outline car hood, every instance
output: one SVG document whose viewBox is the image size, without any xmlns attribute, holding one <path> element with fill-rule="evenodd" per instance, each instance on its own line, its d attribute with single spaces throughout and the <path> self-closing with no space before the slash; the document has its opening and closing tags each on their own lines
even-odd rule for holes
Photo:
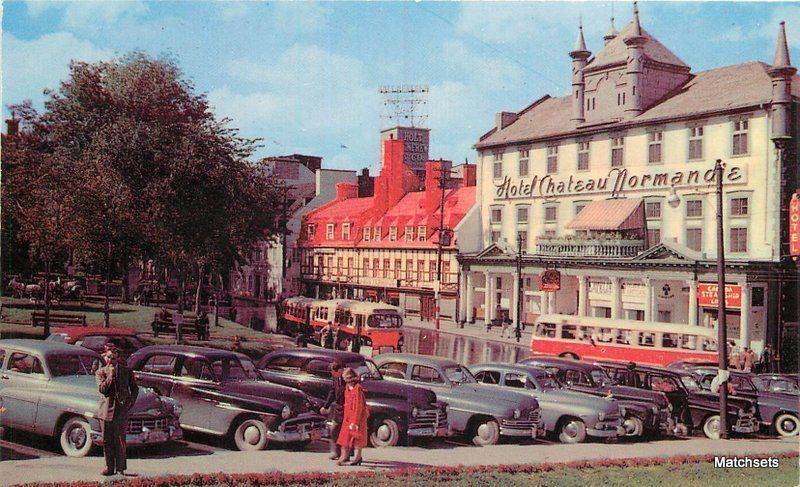
<svg viewBox="0 0 800 487">
<path fill-rule="evenodd" d="M 383 380 L 366 380 L 361 383 L 367 399 L 390 399 L 407 400 L 413 405 L 426 405 L 435 405 L 436 401 L 436 394 L 429 390 L 407 384 Z"/>
<path fill-rule="evenodd" d="M 307 396 L 303 392 L 293 388 L 264 381 L 253 380 L 255 381 L 233 381 L 222 383 L 220 388 L 220 392 L 234 397 L 238 396 L 255 402 L 268 401 L 271 403 L 277 401 L 285 403 L 297 414 L 308 411 L 309 404 Z"/>
</svg>

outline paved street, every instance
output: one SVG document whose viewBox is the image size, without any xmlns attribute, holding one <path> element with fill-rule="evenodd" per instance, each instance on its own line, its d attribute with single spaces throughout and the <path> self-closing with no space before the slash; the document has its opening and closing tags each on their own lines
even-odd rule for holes
<svg viewBox="0 0 800 487">
<path fill-rule="evenodd" d="M 799 447 L 798 439 L 738 439 L 722 442 L 699 438 L 683 440 L 671 439 L 650 442 L 609 444 L 591 443 L 572 445 L 551 444 L 537 441 L 527 444 L 504 444 L 483 448 L 473 447 L 452 442 L 436 443 L 411 447 L 365 450 L 365 463 L 360 468 L 365 470 L 454 465 L 496 465 L 500 464 L 561 462 L 610 458 L 637 458 L 708 454 L 729 455 L 796 453 Z M 272 449 L 261 452 L 236 452 L 201 443 L 188 442 L 156 450 L 131 452 L 128 472 L 142 476 L 156 476 L 172 474 L 213 473 L 217 472 L 236 473 L 268 472 L 278 470 L 286 472 L 321 471 L 335 472 L 353 471 L 357 467 L 339 467 L 327 459 L 326 443 L 316 442 L 305 451 L 300 452 Z M 103 466 L 103 457 L 96 455 L 88 458 L 76 459 L 59 456 L 44 456 L 34 459 L 0 463 L 0 484 L 9 485 L 21 483 L 90 480 L 103 480 L 99 474 Z"/>
</svg>

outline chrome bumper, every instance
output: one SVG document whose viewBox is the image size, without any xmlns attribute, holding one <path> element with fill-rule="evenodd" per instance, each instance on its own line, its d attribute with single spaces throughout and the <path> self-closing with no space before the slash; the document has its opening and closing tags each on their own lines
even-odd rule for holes
<svg viewBox="0 0 800 487">
<path fill-rule="evenodd" d="M 137 446 L 162 443 L 179 440 L 183 438 L 183 432 L 181 428 L 173 426 L 169 426 L 166 430 L 151 430 L 133 434 L 130 433 L 126 434 L 125 441 L 127 446 Z M 101 432 L 97 431 L 92 431 L 92 443 L 98 446 L 103 446 L 103 436 Z"/>
<path fill-rule="evenodd" d="M 737 417 L 735 423 L 733 423 L 732 428 L 733 431 L 739 433 L 751 433 L 758 432 L 760 427 L 758 421 L 755 417 L 751 416 L 747 417 Z"/>
<path fill-rule="evenodd" d="M 267 437 L 270 441 L 281 442 L 297 442 L 310 441 L 322 438 L 327 431 L 328 427 L 325 418 L 314 413 L 306 413 L 286 420 L 279 425 L 276 430 L 271 430 L 267 431 Z"/>
<path fill-rule="evenodd" d="M 617 419 L 619 420 L 598 422 L 595 426 L 595 428 L 587 428 L 587 434 L 588 436 L 605 438 L 621 436 L 625 436 L 625 430 L 622 424 L 622 418 Z"/>
<path fill-rule="evenodd" d="M 539 431 L 538 425 L 529 421 L 521 420 L 502 420 L 500 426 L 500 436 L 537 438 Z"/>
<path fill-rule="evenodd" d="M 294 442 L 311 441 L 322 438 L 323 433 L 323 429 L 314 429 L 300 432 L 289 432 L 291 433 L 276 431 L 267 431 L 267 438 L 271 441 L 282 442 L 280 443 Z"/>
</svg>

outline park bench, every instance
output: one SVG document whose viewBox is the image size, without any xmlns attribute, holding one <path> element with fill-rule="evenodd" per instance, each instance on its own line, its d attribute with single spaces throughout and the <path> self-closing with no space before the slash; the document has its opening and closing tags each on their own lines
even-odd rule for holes
<svg viewBox="0 0 800 487">
<path fill-rule="evenodd" d="M 49 312 L 49 322 L 51 326 L 86 326 L 86 314 L 72 314 L 53 312 Z M 34 311 L 31 316 L 31 325 L 34 327 L 45 324 L 45 311 Z"/>
<path fill-rule="evenodd" d="M 201 339 L 209 336 L 207 328 L 204 330 L 198 330 L 197 317 L 184 316 L 182 331 L 183 338 L 189 335 L 194 335 L 196 338 Z M 165 320 L 157 318 L 154 319 L 151 324 L 154 336 L 157 337 L 162 334 L 167 334 L 176 335 L 177 331 L 175 325 L 170 318 Z"/>
</svg>

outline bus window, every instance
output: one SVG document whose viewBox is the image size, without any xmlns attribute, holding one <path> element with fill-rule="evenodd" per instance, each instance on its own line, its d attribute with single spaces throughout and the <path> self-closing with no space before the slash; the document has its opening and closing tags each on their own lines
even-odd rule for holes
<svg viewBox="0 0 800 487">
<path fill-rule="evenodd" d="M 537 336 L 549 338 L 555 338 L 556 329 L 556 325 L 551 323 L 540 323 L 537 325 L 536 334 Z"/>
<path fill-rule="evenodd" d="M 692 350 L 696 350 L 697 337 L 693 335 L 689 335 L 683 334 L 685 335 L 681 335 L 680 346 L 683 349 Z"/>
<path fill-rule="evenodd" d="M 648 332 L 641 332 L 639 339 L 639 346 L 646 346 L 650 347 L 655 346 L 655 334 Z"/>
<path fill-rule="evenodd" d="M 590 326 L 581 326 L 579 330 L 579 338 L 582 340 L 588 340 L 592 339 L 595 335 L 595 328 Z"/>
<path fill-rule="evenodd" d="M 703 340 L 702 347 L 704 351 L 717 351 L 717 348 L 716 341 L 712 339 L 708 338 L 704 338 Z"/>
<path fill-rule="evenodd" d="M 677 334 L 669 333 L 664 333 L 662 339 L 662 347 L 667 348 L 678 348 L 678 338 L 679 338 Z"/>
<path fill-rule="evenodd" d="M 368 317 L 367 322 L 371 328 L 398 328 L 402 326 L 402 321 L 400 316 L 394 313 L 383 313 L 379 314 L 375 314 Z"/>
<path fill-rule="evenodd" d="M 609 343 L 613 342 L 614 338 L 614 334 L 612 328 L 600 328 L 600 335 L 597 341 L 605 343 Z"/>
<path fill-rule="evenodd" d="M 562 329 L 561 336 L 562 339 L 575 339 L 576 335 L 577 325 L 562 325 Z"/>
<path fill-rule="evenodd" d="M 631 331 L 629 330 L 618 330 L 618 333 L 616 339 L 616 343 L 621 344 L 630 345 L 631 341 Z"/>
</svg>

